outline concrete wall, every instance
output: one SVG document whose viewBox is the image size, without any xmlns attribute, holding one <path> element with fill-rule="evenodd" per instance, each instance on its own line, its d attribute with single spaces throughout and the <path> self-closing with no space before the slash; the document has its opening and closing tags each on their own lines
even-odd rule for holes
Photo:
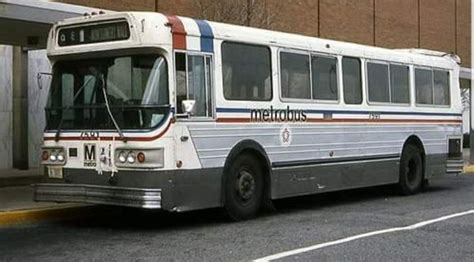
<svg viewBox="0 0 474 262">
<path fill-rule="evenodd" d="M 32 168 L 39 167 L 40 163 L 40 155 L 44 128 L 45 126 L 45 113 L 44 109 L 46 105 L 51 77 L 47 75 L 42 75 L 40 83 L 41 83 L 42 89 L 40 89 L 38 79 L 37 77 L 39 72 L 51 72 L 51 66 L 46 56 L 46 50 L 28 51 L 28 133 L 28 141 L 29 167 Z"/>
<path fill-rule="evenodd" d="M 13 104 L 12 99 L 13 95 L 12 80 L 12 47 L 8 46 L 0 46 L 0 169 L 12 168 L 12 143 L 13 138 L 12 133 L 12 114 Z"/>
<path fill-rule="evenodd" d="M 43 85 L 44 87 L 41 91 L 38 87 L 37 72 L 50 72 L 51 68 L 46 56 L 45 50 L 28 51 L 28 125 L 27 136 L 20 139 L 28 139 L 28 155 L 26 160 L 29 168 L 34 168 L 39 167 L 40 163 L 39 158 L 45 121 L 44 108 L 46 104 L 50 79 L 48 76 L 44 77 Z M 13 88 L 12 73 L 13 63 L 13 46 L 0 46 L 0 169 L 8 169 L 13 167 L 13 142 L 14 138 L 13 133 Z"/>
</svg>

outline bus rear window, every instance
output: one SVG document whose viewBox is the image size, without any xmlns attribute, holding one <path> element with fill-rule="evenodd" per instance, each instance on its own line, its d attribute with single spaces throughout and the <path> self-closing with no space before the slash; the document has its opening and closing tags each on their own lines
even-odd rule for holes
<svg viewBox="0 0 474 262">
<path fill-rule="evenodd" d="M 449 72 L 444 70 L 437 70 L 417 68 L 415 70 L 415 77 L 416 99 L 417 104 L 430 105 L 450 105 L 450 91 L 449 76 Z"/>
</svg>

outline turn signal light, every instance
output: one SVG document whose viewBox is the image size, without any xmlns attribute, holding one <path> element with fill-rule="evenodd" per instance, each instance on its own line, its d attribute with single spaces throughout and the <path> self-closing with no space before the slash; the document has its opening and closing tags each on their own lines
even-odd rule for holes
<svg viewBox="0 0 474 262">
<path fill-rule="evenodd" d="M 141 163 L 145 162 L 145 154 L 143 152 L 139 152 L 137 155 L 137 160 L 140 164 Z"/>
<path fill-rule="evenodd" d="M 49 158 L 49 152 L 45 150 L 46 151 L 43 151 L 41 156 L 43 161 L 47 161 Z"/>
</svg>

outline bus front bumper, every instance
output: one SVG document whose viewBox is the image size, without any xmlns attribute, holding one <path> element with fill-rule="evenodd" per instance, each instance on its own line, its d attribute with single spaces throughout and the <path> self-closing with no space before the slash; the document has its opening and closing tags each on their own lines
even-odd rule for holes
<svg viewBox="0 0 474 262">
<path fill-rule="evenodd" d="M 96 185 L 75 184 L 42 183 L 33 185 L 34 189 L 34 201 L 61 202 L 72 202 L 96 204 L 113 205 L 125 206 L 152 209 L 161 209 L 162 194 L 161 189 L 156 189 L 134 188 Z"/>
</svg>

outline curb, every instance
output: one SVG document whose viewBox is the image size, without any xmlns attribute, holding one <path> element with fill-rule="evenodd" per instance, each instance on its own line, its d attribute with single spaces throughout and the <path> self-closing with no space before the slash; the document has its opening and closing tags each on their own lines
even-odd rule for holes
<svg viewBox="0 0 474 262">
<path fill-rule="evenodd" d="M 37 222 L 50 222 L 55 221 L 66 220 L 81 217 L 90 216 L 92 212 L 84 212 L 91 210 L 93 206 L 73 205 L 68 205 L 68 206 L 45 208 L 39 209 L 19 210 L 0 212 L 0 228 L 13 225 L 25 224 Z"/>
<path fill-rule="evenodd" d="M 463 172 L 466 173 L 474 173 L 474 165 L 464 165 L 464 167 Z"/>
<path fill-rule="evenodd" d="M 41 175 L 34 175 L 30 176 L 18 176 L 0 177 L 0 187 L 1 187 L 24 186 L 42 182 L 45 178 Z"/>
</svg>

